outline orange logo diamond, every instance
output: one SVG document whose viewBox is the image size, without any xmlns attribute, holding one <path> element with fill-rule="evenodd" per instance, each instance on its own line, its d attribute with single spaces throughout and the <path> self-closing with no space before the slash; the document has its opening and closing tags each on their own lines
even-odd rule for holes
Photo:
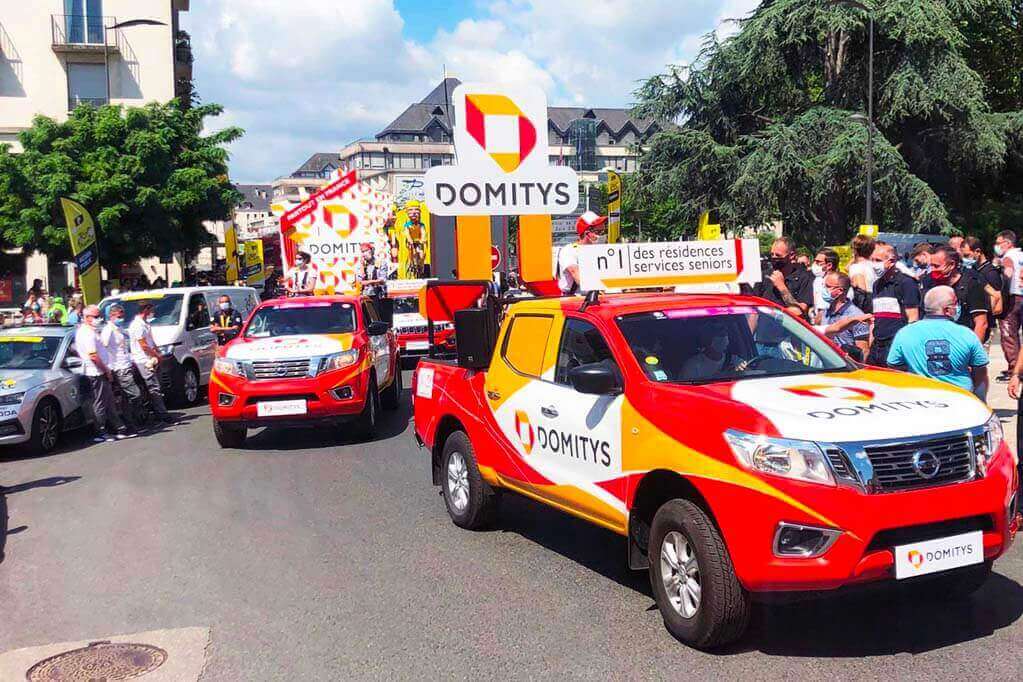
<svg viewBox="0 0 1023 682">
<path fill-rule="evenodd" d="M 861 402 L 868 402 L 874 399 L 875 393 L 870 390 L 857 387 L 834 385 L 807 385 L 788 387 L 784 389 L 792 394 L 805 397 L 838 399 Z"/>
<path fill-rule="evenodd" d="M 466 119 L 465 124 L 467 133 L 486 151 L 502 170 L 508 173 L 514 172 L 529 155 L 537 144 L 537 134 L 536 127 L 510 98 L 502 95 L 490 94 L 470 94 L 465 97 Z"/>
<path fill-rule="evenodd" d="M 909 550 L 907 557 L 909 562 L 915 569 L 919 569 L 924 562 L 924 557 L 919 551 L 915 550 Z"/>
<path fill-rule="evenodd" d="M 526 454 L 530 454 L 535 444 L 535 433 L 528 416 L 525 412 L 520 410 L 515 412 L 515 430 Z"/>
</svg>

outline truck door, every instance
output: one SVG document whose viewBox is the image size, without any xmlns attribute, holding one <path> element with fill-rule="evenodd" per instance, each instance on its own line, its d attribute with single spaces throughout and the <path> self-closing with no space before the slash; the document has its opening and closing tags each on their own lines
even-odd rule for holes
<svg viewBox="0 0 1023 682">
<path fill-rule="evenodd" d="M 617 366 L 599 330 L 590 322 L 576 318 L 567 318 L 554 335 L 554 320 L 548 320 L 545 330 L 542 320 L 531 320 L 518 335 L 514 326 L 520 323 L 520 316 L 512 320 L 501 348 L 501 360 L 519 374 L 527 377 L 495 412 L 499 427 L 519 458 L 523 469 L 533 481 L 529 488 L 538 495 L 616 528 L 625 527 L 625 504 L 615 495 L 621 475 L 621 422 L 622 396 L 598 396 L 579 393 L 569 384 L 568 373 L 573 367 L 599 362 Z M 488 398 L 492 400 L 491 391 L 501 392 L 488 375 Z"/>
<path fill-rule="evenodd" d="M 384 386 L 390 379 L 390 352 L 388 335 L 369 336 L 370 351 L 373 355 L 373 363 L 375 367 L 379 386 Z M 364 323 L 367 327 L 372 322 L 379 322 L 380 318 L 374 304 L 367 301 L 362 302 Z"/>
</svg>

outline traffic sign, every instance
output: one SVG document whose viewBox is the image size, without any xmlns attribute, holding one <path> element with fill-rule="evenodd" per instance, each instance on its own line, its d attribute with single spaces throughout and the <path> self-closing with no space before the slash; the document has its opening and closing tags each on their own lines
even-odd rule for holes
<svg viewBox="0 0 1023 682">
<path fill-rule="evenodd" d="M 491 246 L 490 252 L 491 252 L 490 258 L 492 271 L 496 271 L 501 263 L 501 254 L 499 249 L 495 246 Z"/>
</svg>

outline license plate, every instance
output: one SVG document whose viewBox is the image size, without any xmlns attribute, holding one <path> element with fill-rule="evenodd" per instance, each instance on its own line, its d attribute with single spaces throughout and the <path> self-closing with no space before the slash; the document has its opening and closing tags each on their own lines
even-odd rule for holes
<svg viewBox="0 0 1023 682">
<path fill-rule="evenodd" d="M 895 557 L 896 578 L 900 580 L 956 568 L 982 563 L 984 559 L 982 531 L 976 531 L 953 536 L 894 547 Z"/>
<path fill-rule="evenodd" d="M 261 417 L 266 417 L 292 415 L 301 415 L 307 413 L 307 406 L 305 400 L 287 400 L 283 401 L 257 402 L 257 414 Z"/>
<path fill-rule="evenodd" d="M 429 349 L 429 341 L 409 341 L 406 345 L 406 349 L 416 351 L 425 350 Z"/>
</svg>

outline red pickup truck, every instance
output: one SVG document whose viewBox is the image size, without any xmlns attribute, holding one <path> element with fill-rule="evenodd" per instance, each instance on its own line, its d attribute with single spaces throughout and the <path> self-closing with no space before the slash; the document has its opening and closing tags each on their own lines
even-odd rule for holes
<svg viewBox="0 0 1023 682">
<path fill-rule="evenodd" d="M 1007 551 L 1019 526 L 1016 459 L 1003 439 L 999 419 L 976 397 L 950 385 L 914 375 L 860 366 L 803 323 L 763 299 L 733 295 L 622 294 L 597 297 L 524 300 L 501 311 L 463 310 L 455 313 L 458 360 L 421 359 L 413 378 L 415 437 L 427 451 L 450 518 L 462 528 L 480 528 L 493 520 L 502 491 L 520 494 L 626 536 L 630 567 L 646 570 L 666 628 L 680 640 L 699 649 L 718 646 L 740 637 L 748 624 L 751 599 L 775 593 L 814 592 L 887 581 L 921 586 L 923 594 L 945 599 L 968 596 L 988 578 L 994 560 Z"/>
<path fill-rule="evenodd" d="M 221 447 L 242 447 L 248 429 L 269 426 L 340 426 L 354 421 L 366 436 L 375 431 L 380 407 L 397 409 L 402 391 L 399 351 L 395 335 L 371 298 L 351 296 L 319 296 L 268 300 L 256 308 L 235 339 L 219 349 L 210 380 L 209 402 L 213 417 L 215 435 Z"/>
</svg>

